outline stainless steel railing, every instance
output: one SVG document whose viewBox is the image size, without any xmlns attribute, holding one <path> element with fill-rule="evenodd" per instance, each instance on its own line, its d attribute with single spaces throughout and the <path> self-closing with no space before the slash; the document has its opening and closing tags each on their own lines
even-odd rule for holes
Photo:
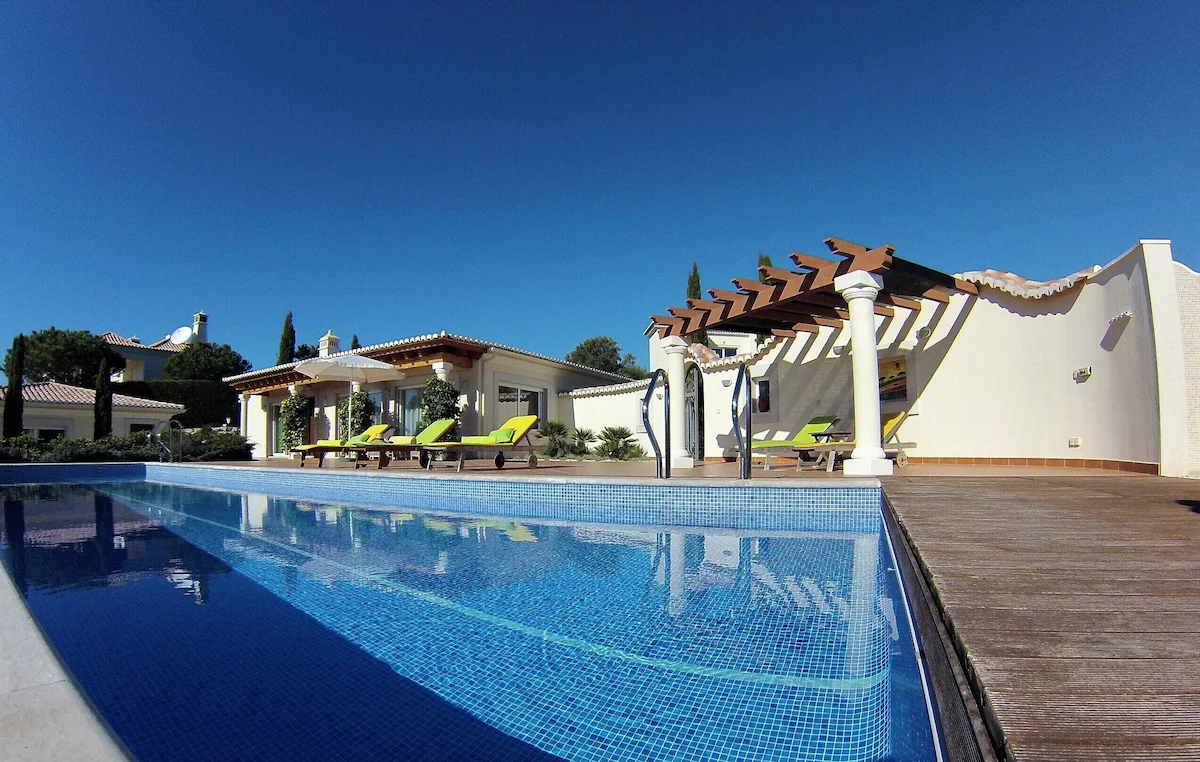
<svg viewBox="0 0 1200 762">
<path fill-rule="evenodd" d="M 669 382 L 665 373 L 662 369 L 658 369 L 651 375 L 649 387 L 642 401 L 642 413 L 644 426 L 655 454 L 656 462 L 656 477 L 664 479 L 670 478 L 670 398 Z M 649 404 L 659 379 L 662 381 L 664 392 L 664 447 L 660 448 L 649 420 Z"/>
</svg>

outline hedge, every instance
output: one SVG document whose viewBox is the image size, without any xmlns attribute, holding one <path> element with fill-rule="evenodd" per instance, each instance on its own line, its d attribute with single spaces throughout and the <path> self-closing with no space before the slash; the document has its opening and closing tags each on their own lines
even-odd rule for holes
<svg viewBox="0 0 1200 762">
<path fill-rule="evenodd" d="M 153 380 L 124 382 L 112 384 L 114 393 L 185 405 L 188 410 L 173 417 L 186 428 L 225 425 L 227 418 L 236 425 L 240 418 L 240 410 L 237 390 L 223 382 L 204 380 Z"/>
<path fill-rule="evenodd" d="M 159 460 L 160 450 L 153 446 L 144 431 L 121 436 L 111 436 L 98 440 L 57 438 L 46 442 L 29 435 L 0 440 L 0 462 L 135 462 Z M 185 433 L 183 461 L 231 461 L 251 459 L 251 446 L 243 436 L 236 432 L 224 432 L 206 428 Z"/>
</svg>

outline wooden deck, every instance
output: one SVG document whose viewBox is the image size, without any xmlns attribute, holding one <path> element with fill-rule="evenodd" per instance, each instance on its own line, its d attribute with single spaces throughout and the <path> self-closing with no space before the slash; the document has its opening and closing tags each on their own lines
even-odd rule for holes
<svg viewBox="0 0 1200 762">
<path fill-rule="evenodd" d="M 884 478 L 885 489 L 931 577 L 1006 742 L 1009 755 L 1020 762 L 1089 760 L 1200 760 L 1200 481 L 1142 477 L 1079 476 L 1001 478 L 898 476 Z"/>
</svg>

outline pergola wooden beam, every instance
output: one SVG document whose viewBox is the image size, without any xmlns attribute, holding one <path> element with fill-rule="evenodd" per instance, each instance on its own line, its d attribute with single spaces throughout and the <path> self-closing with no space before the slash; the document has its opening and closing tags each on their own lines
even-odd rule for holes
<svg viewBox="0 0 1200 762">
<path fill-rule="evenodd" d="M 848 317 L 847 307 L 833 289 L 834 280 L 840 275 L 854 271 L 876 273 L 885 284 L 875 300 L 874 312 L 883 316 L 893 316 L 895 307 L 920 311 L 923 298 L 946 304 L 952 292 L 978 293 L 974 285 L 912 262 L 894 257 L 895 247 L 889 244 L 871 248 L 836 238 L 828 238 L 824 242 L 836 259 L 828 259 L 796 252 L 789 256 L 799 271 L 770 267 L 759 268 L 760 279 L 738 278 L 732 279 L 737 291 L 709 289 L 712 300 L 689 299 L 685 308 L 670 308 L 671 318 L 654 317 L 666 335 L 685 335 L 701 329 L 728 329 L 762 333 L 774 331 L 816 330 L 820 326 L 840 326 Z"/>
</svg>

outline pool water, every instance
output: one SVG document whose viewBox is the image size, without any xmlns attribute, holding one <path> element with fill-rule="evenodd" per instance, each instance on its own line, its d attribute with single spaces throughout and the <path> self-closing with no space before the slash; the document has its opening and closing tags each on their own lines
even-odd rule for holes
<svg viewBox="0 0 1200 762">
<path fill-rule="evenodd" d="M 859 509 L 832 529 L 775 531 L 645 526 L 472 515 L 468 512 L 352 506 L 144 482 L 6 488 L 3 559 L 35 617 L 93 703 L 136 757 L 143 760 L 243 759 L 928 760 L 939 758 L 913 640 L 880 512 Z"/>
</svg>

